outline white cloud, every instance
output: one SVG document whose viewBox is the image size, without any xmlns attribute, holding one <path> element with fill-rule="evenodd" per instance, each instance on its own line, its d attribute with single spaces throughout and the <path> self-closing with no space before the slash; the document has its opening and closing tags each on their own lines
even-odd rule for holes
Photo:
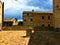
<svg viewBox="0 0 60 45">
<path fill-rule="evenodd" d="M 10 7 L 16 8 L 18 6 L 22 5 L 26 5 L 28 1 L 32 1 L 30 0 L 16 0 L 18 1 L 12 0 L 1 0 L 3 1 L 5 6 L 4 5 L 5 9 L 8 8 L 12 8 Z"/>
<path fill-rule="evenodd" d="M 37 10 L 44 11 L 48 11 L 48 9 L 45 9 L 33 6 L 29 6 L 26 4 L 30 1 L 33 1 L 31 0 L 2 0 L 3 3 L 4 1 L 4 7 L 5 9 L 4 10 L 6 14 L 9 13 L 15 13 L 16 14 L 18 10 L 22 15 L 22 13 L 25 9 L 26 11 L 30 10 L 31 11 L 33 9 L 39 11 Z M 50 1 L 52 0 L 49 0 L 49 3 L 52 3 Z"/>
<path fill-rule="evenodd" d="M 18 0 L 19 3 L 24 4 L 28 4 L 26 3 L 33 0 Z"/>
<path fill-rule="evenodd" d="M 43 10 L 38 7 L 31 6 L 27 6 L 27 4 L 29 1 L 33 1 L 31 0 L 16 0 L 18 1 L 12 0 L 1 0 L 3 1 L 5 6 L 4 5 L 5 10 L 9 8 L 11 8 L 17 10 L 17 9 L 21 10 L 21 9 L 25 10 L 26 8 L 26 10 L 30 9 L 28 10 L 32 9 L 36 9 L 37 10 L 38 9 Z"/>
</svg>

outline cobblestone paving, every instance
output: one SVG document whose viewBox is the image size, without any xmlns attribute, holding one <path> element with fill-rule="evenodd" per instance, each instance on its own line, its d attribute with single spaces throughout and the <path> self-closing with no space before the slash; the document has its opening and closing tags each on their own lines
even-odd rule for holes
<svg viewBox="0 0 60 45">
<path fill-rule="evenodd" d="M 21 37 L 23 36 L 20 36 L 24 34 L 18 31 L 0 31 L 0 45 L 28 45 L 28 44 L 30 37 Z"/>
</svg>

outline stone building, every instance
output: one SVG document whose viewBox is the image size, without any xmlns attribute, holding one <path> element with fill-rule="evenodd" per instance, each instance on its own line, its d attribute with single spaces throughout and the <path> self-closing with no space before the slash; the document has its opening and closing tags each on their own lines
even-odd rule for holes
<svg viewBox="0 0 60 45">
<path fill-rule="evenodd" d="M 40 12 L 30 11 L 27 11 L 23 12 L 23 18 L 24 16 L 23 21 L 24 26 L 35 27 L 39 26 L 42 27 L 53 27 L 53 13 L 51 12 Z"/>
<path fill-rule="evenodd" d="M 60 28 L 60 0 L 56 1 L 58 0 L 53 0 L 53 13 L 54 19 L 53 17 L 54 21 L 54 27 L 56 28 Z"/>
<path fill-rule="evenodd" d="M 53 0 L 53 12 L 37 12 L 31 11 L 33 12 L 29 11 L 24 11 L 23 14 L 24 19 L 23 20 L 24 25 L 27 26 L 27 25 L 32 26 L 33 24 L 33 28 L 35 26 L 51 26 L 55 28 L 56 30 L 56 28 L 60 28 L 60 0 L 56 1 L 58 0 Z"/>
<path fill-rule="evenodd" d="M 16 18 L 4 18 L 3 23 L 4 26 L 9 26 L 18 25 L 18 22 Z"/>
<path fill-rule="evenodd" d="M 19 26 L 24 28 L 25 27 L 27 29 L 28 28 L 29 29 L 30 28 L 30 29 L 33 29 L 34 27 L 38 27 L 39 26 L 39 27 L 54 27 L 54 28 L 60 28 L 60 15 L 59 14 L 60 14 L 60 1 L 59 0 L 57 1 L 57 0 L 53 0 L 53 12 L 38 12 L 33 10 L 32 11 L 24 11 L 22 15 L 23 15 L 23 22 L 18 22 L 17 19 L 14 18 L 6 18 L 4 19 L 4 3 L 1 2 L 1 0 L 0 0 L 0 29 L 2 29 L 2 26 L 4 26 L 6 24 L 6 25 L 9 25 L 10 24 L 11 26 L 16 26 L 17 25 L 17 26 L 19 25 L 22 24 L 22 26 Z M 4 20 L 3 19 L 4 19 Z M 20 29 L 20 28 L 19 29 Z"/>
</svg>

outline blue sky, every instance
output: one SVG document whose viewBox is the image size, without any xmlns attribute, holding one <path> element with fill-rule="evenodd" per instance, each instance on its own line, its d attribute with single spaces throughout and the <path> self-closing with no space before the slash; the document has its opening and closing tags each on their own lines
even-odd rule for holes
<svg viewBox="0 0 60 45">
<path fill-rule="evenodd" d="M 53 9 L 52 10 L 53 4 L 52 2 L 54 1 L 50 0 L 2 0 L 3 3 L 4 1 L 4 17 L 7 18 L 17 18 L 18 20 L 22 20 L 23 17 L 22 16 L 23 11 L 31 11 L 33 9 L 36 11 L 52 11 Z"/>
</svg>

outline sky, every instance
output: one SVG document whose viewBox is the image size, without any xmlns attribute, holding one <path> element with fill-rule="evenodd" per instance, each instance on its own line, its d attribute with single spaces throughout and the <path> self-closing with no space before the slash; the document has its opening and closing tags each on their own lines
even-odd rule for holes
<svg viewBox="0 0 60 45">
<path fill-rule="evenodd" d="M 18 21 L 23 20 L 23 19 L 22 15 L 23 11 L 33 11 L 31 10 L 38 11 L 52 11 L 53 9 L 53 3 L 52 2 L 54 1 L 50 0 L 2 0 L 0 1 L 4 2 L 4 18 L 17 18 Z"/>
</svg>

